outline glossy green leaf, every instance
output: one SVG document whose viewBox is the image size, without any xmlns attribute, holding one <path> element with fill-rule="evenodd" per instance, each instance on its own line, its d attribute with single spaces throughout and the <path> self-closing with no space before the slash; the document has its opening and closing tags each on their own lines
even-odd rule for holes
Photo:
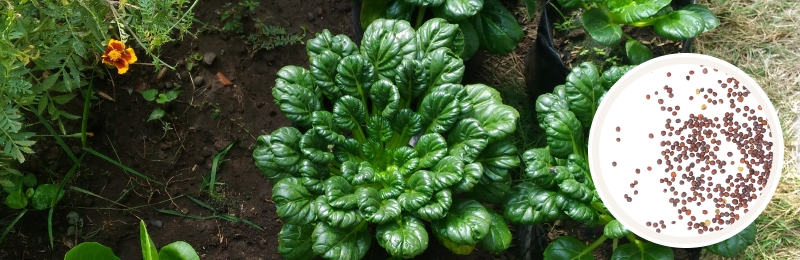
<svg viewBox="0 0 800 260">
<path fill-rule="evenodd" d="M 447 0 L 404 0 L 409 3 L 417 6 L 432 7 L 438 6 L 444 3 Z"/>
<path fill-rule="evenodd" d="M 165 246 L 160 250 L 159 255 L 159 260 L 200 260 L 199 256 L 194 249 L 189 243 L 182 241 L 176 241 Z"/>
<path fill-rule="evenodd" d="M 524 4 L 525 3 L 527 14 L 528 19 L 534 19 L 534 17 L 536 13 L 538 10 L 538 6 L 536 2 L 536 0 L 523 0 Z"/>
<path fill-rule="evenodd" d="M 429 238 L 424 223 L 417 218 L 406 215 L 396 221 L 388 222 L 384 224 L 379 224 L 376 229 L 376 236 L 379 244 L 386 249 L 388 253 L 395 257 L 406 259 L 414 258 L 422 253 L 427 249 Z"/>
<path fill-rule="evenodd" d="M 446 0 L 444 4 L 438 7 L 432 8 L 432 11 L 436 17 L 445 19 L 450 22 L 456 22 L 461 21 L 474 15 L 478 13 L 483 7 L 483 0 Z"/>
<path fill-rule="evenodd" d="M 153 241 L 149 235 L 143 220 L 140 220 L 139 232 L 140 234 L 140 242 L 142 255 L 144 260 L 159 260 L 157 249 Z"/>
<path fill-rule="evenodd" d="M 598 8 L 593 8 L 583 13 L 582 20 L 584 27 L 594 40 L 606 46 L 614 46 L 618 45 L 623 37 L 623 31 L 619 25 L 612 22 L 610 17 L 602 10 Z"/>
<path fill-rule="evenodd" d="M 493 210 L 487 210 L 491 216 L 492 222 L 488 234 L 480 242 L 480 246 L 484 249 L 490 252 L 495 253 L 500 253 L 506 250 L 510 247 L 512 240 L 512 235 L 510 231 L 506 222 L 502 216 Z"/>
<path fill-rule="evenodd" d="M 283 85 L 276 85 L 273 89 L 273 94 L 276 103 L 288 119 L 304 127 L 311 125 L 311 116 L 313 112 L 322 109 L 320 101 L 311 90 L 305 88 L 298 85 L 290 84 L 285 84 Z"/>
<path fill-rule="evenodd" d="M 360 128 L 360 126 L 366 121 L 366 109 L 360 100 L 351 96 L 345 96 L 335 102 L 333 109 L 333 120 L 340 129 L 348 131 L 353 131 Z"/>
<path fill-rule="evenodd" d="M 489 167 L 505 169 L 510 169 L 515 168 L 520 165 L 520 160 L 516 146 L 508 139 L 503 139 L 503 140 L 489 144 L 478 157 L 478 161 L 484 165 L 484 167 Z"/>
<path fill-rule="evenodd" d="M 340 62 L 337 68 L 337 73 L 335 77 L 335 82 L 340 89 L 343 95 L 348 95 L 360 98 L 365 98 L 376 79 L 375 68 L 367 59 L 360 55 L 352 55 L 343 58 Z"/>
<path fill-rule="evenodd" d="M 474 108 L 474 118 L 477 119 L 481 126 L 486 132 L 491 142 L 504 139 L 516 130 L 517 121 L 519 117 L 519 113 L 517 110 L 510 106 L 502 104 L 484 104 Z"/>
<path fill-rule="evenodd" d="M 481 178 L 483 174 L 483 168 L 482 164 L 478 163 L 472 163 L 464 166 L 464 170 L 462 179 L 451 187 L 451 189 L 454 194 L 458 194 L 470 191 L 478 182 Z"/>
<path fill-rule="evenodd" d="M 332 176 L 325 181 L 324 184 L 325 194 L 330 206 L 341 209 L 355 209 L 358 205 L 358 200 L 353 186 L 342 176 Z"/>
<path fill-rule="evenodd" d="M 618 220 L 615 219 L 605 225 L 604 230 L 604 235 L 609 238 L 614 239 L 618 239 L 622 238 L 631 233 L 625 226 L 621 224 Z"/>
<path fill-rule="evenodd" d="M 358 199 L 358 203 L 359 209 L 368 221 L 374 223 L 384 223 L 392 221 L 401 216 L 401 206 L 395 199 L 381 200 L 380 196 L 377 190 L 371 187 L 361 187 L 355 192 Z"/>
<path fill-rule="evenodd" d="M 695 4 L 691 4 L 684 6 L 681 10 L 691 11 L 698 15 L 703 19 L 704 23 L 704 30 L 700 33 L 704 33 L 708 31 L 712 30 L 718 27 L 720 23 L 719 19 L 706 7 L 701 5 Z"/>
<path fill-rule="evenodd" d="M 291 167 L 285 168 L 275 162 L 275 157 L 270 148 L 269 135 L 262 135 L 257 138 L 257 145 L 253 152 L 253 157 L 256 165 L 260 172 L 270 179 L 270 180 L 277 181 L 283 178 L 291 176 L 292 172 L 288 172 L 292 170 L 296 172 L 298 167 Z"/>
<path fill-rule="evenodd" d="M 589 226 L 595 225 L 599 217 L 597 211 L 592 208 L 589 205 L 565 196 L 562 194 L 557 194 L 556 201 L 557 206 L 561 208 L 563 213 L 570 218 L 582 224 Z"/>
<path fill-rule="evenodd" d="M 406 105 L 423 93 L 427 90 L 427 73 L 424 69 L 421 61 L 419 60 L 403 59 L 397 69 L 394 81 L 397 87 L 400 98 L 402 104 Z"/>
<path fill-rule="evenodd" d="M 389 170 L 381 174 L 381 180 L 384 184 L 384 188 L 380 189 L 379 192 L 380 197 L 384 200 L 398 198 L 404 191 L 404 187 L 406 186 L 403 175 L 399 171 L 395 170 Z"/>
<path fill-rule="evenodd" d="M 585 62 L 573 68 L 567 77 L 565 86 L 566 96 L 570 105 L 570 109 L 580 121 L 583 126 L 587 128 L 590 126 L 598 106 L 599 106 L 599 99 L 605 92 L 600 79 L 600 75 L 597 68 L 591 62 Z"/>
<path fill-rule="evenodd" d="M 374 23 L 368 28 L 369 34 L 365 32 L 361 47 L 361 53 L 368 58 L 371 63 L 375 66 L 375 70 L 381 79 L 393 79 L 396 72 L 396 68 L 402 60 L 401 42 L 396 38 L 395 34 L 391 31 L 378 27 Z"/>
<path fill-rule="evenodd" d="M 444 48 L 439 48 L 429 53 L 422 61 L 423 68 L 427 71 L 428 80 L 427 85 L 428 89 L 432 89 L 445 84 L 459 84 L 463 77 L 465 69 L 463 61 L 454 53 L 450 49 Z"/>
<path fill-rule="evenodd" d="M 705 31 L 705 23 L 704 16 L 695 12 L 687 10 L 677 10 L 665 16 L 663 16 L 656 20 L 653 26 L 655 33 L 659 36 L 675 41 L 689 39 L 694 37 Z"/>
<path fill-rule="evenodd" d="M 147 90 L 146 90 L 139 92 L 146 101 L 150 101 L 151 102 L 155 100 L 157 95 L 158 95 L 158 90 L 156 89 L 149 89 Z"/>
<path fill-rule="evenodd" d="M 422 131 L 422 119 L 420 115 L 409 109 L 403 109 L 397 112 L 390 121 L 393 131 L 403 137 L 410 137 L 415 136 Z"/>
<path fill-rule="evenodd" d="M 740 253 L 744 252 L 746 248 L 754 243 L 756 238 L 757 228 L 754 222 L 737 234 L 725 240 L 715 244 L 703 248 L 715 254 L 725 257 L 733 258 L 738 256 Z"/>
<path fill-rule="evenodd" d="M 461 59 L 466 60 L 471 59 L 478 50 L 480 46 L 480 37 L 474 27 L 472 23 L 468 20 L 464 20 L 457 23 L 459 27 L 464 35 L 464 49 L 460 56 Z"/>
<path fill-rule="evenodd" d="M 382 143 L 375 139 L 371 138 L 366 141 L 367 142 L 362 143 L 361 147 L 362 155 L 368 160 L 372 160 L 378 158 L 384 152 L 383 148 Z"/>
<path fill-rule="evenodd" d="M 456 200 L 453 203 L 446 217 L 442 219 L 433 221 L 431 223 L 432 230 L 438 240 L 447 248 L 457 254 L 468 254 L 469 252 L 460 251 L 460 246 L 469 246 L 473 248 L 479 242 L 487 235 L 491 226 L 492 218 L 488 211 L 478 202 L 474 200 Z"/>
<path fill-rule="evenodd" d="M 43 210 L 50 207 L 52 200 L 58 201 L 62 198 L 65 192 L 59 188 L 59 186 L 51 184 L 42 184 L 37 187 L 31 199 L 31 204 L 35 209 L 39 210 Z"/>
<path fill-rule="evenodd" d="M 274 155 L 274 159 L 277 164 L 286 167 L 290 167 L 295 165 L 300 161 L 302 154 L 299 144 L 303 136 L 301 132 L 295 128 L 291 127 L 282 127 L 273 132 L 270 137 L 270 149 Z"/>
<path fill-rule="evenodd" d="M 427 57 L 433 52 L 441 48 L 449 48 L 457 57 L 464 51 L 464 35 L 458 25 L 448 23 L 445 19 L 439 18 L 432 18 L 421 25 L 417 31 L 417 49 L 420 56 L 415 58 L 419 59 Z"/>
<path fill-rule="evenodd" d="M 427 221 L 431 221 L 438 220 L 444 218 L 448 214 L 448 210 L 451 206 L 453 200 L 451 191 L 448 189 L 444 189 L 437 192 L 428 203 L 419 208 L 416 212 L 416 216 L 422 219 Z"/>
<path fill-rule="evenodd" d="M 79 260 L 94 259 L 115 260 L 119 260 L 120 258 L 116 256 L 110 248 L 96 242 L 83 242 L 69 250 L 66 254 L 64 258 L 66 260 Z"/>
<path fill-rule="evenodd" d="M 313 252 L 326 259 L 343 259 L 354 260 L 363 258 L 371 245 L 371 236 L 367 228 L 361 227 L 346 229 L 333 227 L 324 222 L 320 222 L 316 226 L 312 234 L 312 239 L 314 243 L 312 247 Z"/>
<path fill-rule="evenodd" d="M 643 250 L 638 247 L 636 243 L 630 243 L 618 246 L 616 250 L 613 251 L 611 258 L 613 260 L 623 260 L 621 259 L 631 260 L 635 259 L 640 260 L 653 260 L 674 259 L 674 254 L 672 248 L 645 241 L 641 241 Z"/>
<path fill-rule="evenodd" d="M 625 65 L 623 66 L 612 66 L 603 72 L 601 78 L 601 82 L 605 90 L 610 90 L 613 85 L 629 71 L 636 65 Z"/>
<path fill-rule="evenodd" d="M 633 39 L 629 39 L 626 43 L 626 54 L 633 65 L 637 65 L 649 60 L 653 58 L 652 51 L 646 46 L 640 42 Z"/>
<path fill-rule="evenodd" d="M 502 102 L 501 94 L 495 89 L 490 87 L 483 84 L 473 84 L 464 86 L 467 93 L 466 99 L 475 107 L 482 106 L 489 104 L 497 104 Z"/>
<path fill-rule="evenodd" d="M 488 142 L 488 137 L 483 129 L 477 120 L 471 118 L 467 118 L 460 121 L 450 132 L 447 139 L 449 154 L 461 159 L 466 163 L 472 163 L 484 149 Z"/>
<path fill-rule="evenodd" d="M 376 20 L 381 18 L 386 12 L 390 4 L 391 0 L 373 0 L 369 1 L 362 1 L 361 4 L 360 14 L 359 16 L 362 29 L 366 30 Z"/>
<path fill-rule="evenodd" d="M 379 19 L 373 22 L 364 34 L 366 35 L 375 33 L 379 29 L 391 32 L 398 43 L 400 47 L 400 53 L 403 57 L 414 58 L 417 50 L 417 44 L 416 32 L 408 21 L 401 20 Z"/>
<path fill-rule="evenodd" d="M 540 224 L 554 220 L 560 216 L 560 211 L 556 204 L 556 193 L 541 188 L 530 182 L 522 182 L 515 185 L 507 192 L 503 202 L 505 219 L 514 224 L 532 225 Z"/>
<path fill-rule="evenodd" d="M 278 235 L 278 251 L 285 259 L 308 260 L 316 256 L 312 250 L 313 241 L 311 236 L 314 229 L 314 225 L 303 225 L 283 224 L 280 232 Z"/>
<path fill-rule="evenodd" d="M 390 153 L 391 155 L 390 159 L 389 164 L 398 168 L 402 175 L 405 176 L 412 173 L 417 170 L 419 163 L 419 159 L 417 155 L 417 151 L 412 148 L 407 146 L 403 146 L 392 150 Z"/>
<path fill-rule="evenodd" d="M 606 2 L 609 9 L 616 16 L 620 23 L 630 24 L 653 16 L 662 8 L 670 4 L 671 0 L 654 0 L 642 1 L 620 0 L 610 0 Z"/>
<path fill-rule="evenodd" d="M 571 198 L 576 200 L 580 202 L 587 203 L 591 202 L 593 194 L 593 191 L 587 186 L 579 182 L 574 179 L 568 179 L 558 184 L 561 192 Z"/>
<path fill-rule="evenodd" d="M 346 137 L 341 133 L 337 125 L 335 124 L 332 112 L 322 110 L 313 112 L 311 118 L 311 123 L 315 132 L 321 137 L 325 139 L 328 143 L 338 144 L 344 142 Z"/>
<path fill-rule="evenodd" d="M 479 38 L 481 48 L 491 53 L 503 55 L 507 54 L 513 51 L 524 36 L 524 32 L 517 22 L 517 19 L 497 0 L 484 0 L 484 4 L 483 8 L 477 15 L 473 16 L 470 20 Z"/>
<path fill-rule="evenodd" d="M 358 51 L 356 44 L 351 39 L 345 35 L 341 34 L 334 36 L 328 29 L 323 29 L 322 33 L 317 33 L 315 38 L 311 39 L 306 42 L 306 49 L 309 56 L 312 60 L 325 51 L 330 51 L 340 56 L 348 56 Z"/>
<path fill-rule="evenodd" d="M 360 212 L 358 212 L 357 208 L 353 209 L 344 209 L 332 206 L 326 196 L 320 196 L 313 202 L 313 206 L 317 214 L 322 221 L 317 224 L 318 226 L 323 223 L 330 225 L 330 227 L 345 229 L 351 229 L 362 223 L 364 219 Z M 355 196 L 353 196 L 354 200 L 354 206 L 355 204 Z M 326 188 L 328 186 L 326 181 Z"/>
<path fill-rule="evenodd" d="M 334 146 L 334 150 L 333 152 L 335 157 L 337 161 L 341 163 L 352 160 L 360 160 L 359 154 L 361 149 L 360 144 L 357 140 L 353 139 L 345 139 L 345 141 L 338 145 Z"/>
<path fill-rule="evenodd" d="M 334 154 L 328 151 L 328 144 L 326 140 L 321 136 L 314 131 L 308 131 L 303 136 L 300 141 L 300 148 L 304 156 L 314 163 L 318 164 L 325 165 L 332 161 L 334 158 Z"/>
<path fill-rule="evenodd" d="M 420 114 L 423 126 L 426 129 L 424 133 L 428 134 L 433 133 L 443 133 L 447 131 L 455 124 L 458 119 L 459 113 L 459 105 L 455 95 L 443 92 L 433 92 L 424 98 L 421 105 Z"/>
<path fill-rule="evenodd" d="M 398 88 L 394 84 L 387 80 L 380 80 L 374 85 L 369 94 L 373 105 L 377 110 L 372 112 L 386 118 L 392 118 L 398 110 L 400 106 L 400 94 Z"/>
<path fill-rule="evenodd" d="M 546 120 L 547 124 L 545 129 L 547 142 L 549 148 L 552 155 L 557 158 L 565 158 L 570 154 L 576 151 L 583 149 L 585 140 L 584 141 L 583 129 L 580 123 L 573 113 L 569 111 L 557 111 L 547 116 Z"/>
<path fill-rule="evenodd" d="M 507 169 L 492 167 L 486 167 L 484 164 L 484 173 L 476 185 L 475 185 L 470 193 L 470 197 L 485 203 L 496 204 L 501 203 L 505 194 L 509 189 L 511 185 L 511 177 Z"/>
<path fill-rule="evenodd" d="M 578 7 L 583 3 L 583 0 L 558 0 L 557 2 L 565 9 L 570 9 Z"/>
<path fill-rule="evenodd" d="M 551 260 L 561 259 L 578 260 L 594 260 L 591 250 L 586 250 L 587 246 L 582 242 L 576 238 L 569 236 L 562 236 L 557 238 L 549 244 L 544 253 L 544 259 Z M 636 245 L 632 243 L 630 245 Z"/>
<path fill-rule="evenodd" d="M 570 154 L 567 158 L 565 165 L 567 169 L 572 175 L 573 178 L 579 182 L 587 185 L 590 189 L 594 188 L 590 171 L 589 165 L 584 158 L 576 154 Z"/>
<path fill-rule="evenodd" d="M 404 0 L 390 0 L 382 17 L 382 18 L 389 19 L 410 21 L 414 10 L 415 6 L 409 3 Z"/>
<path fill-rule="evenodd" d="M 285 223 L 302 225 L 312 223 L 317 220 L 317 215 L 313 205 L 315 198 L 302 184 L 298 178 L 289 177 L 278 181 L 272 189 L 272 200 L 275 204 L 277 214 Z"/>
<path fill-rule="evenodd" d="M 407 191 L 398 197 L 398 201 L 405 211 L 415 211 L 430 201 L 435 189 L 435 185 L 434 175 L 432 172 L 424 170 L 420 170 L 411 175 L 406 185 Z"/>
<path fill-rule="evenodd" d="M 394 134 L 389 122 L 386 118 L 378 115 L 374 115 L 368 120 L 365 127 L 368 135 L 371 139 L 381 142 L 385 142 L 389 140 L 392 136 Z"/>
<path fill-rule="evenodd" d="M 461 180 L 464 169 L 464 162 L 460 158 L 453 156 L 446 156 L 439 161 L 435 166 L 431 168 L 433 175 L 435 183 L 435 190 L 439 190 L 447 188 L 453 185 Z"/>
<path fill-rule="evenodd" d="M 276 74 L 276 81 L 275 79 L 276 86 L 283 85 L 296 85 L 310 90 L 314 93 L 317 100 L 322 100 L 322 93 L 320 89 L 314 85 L 315 81 L 313 76 L 310 71 L 302 67 L 292 65 L 288 65 L 281 68 Z"/>
<path fill-rule="evenodd" d="M 343 94 L 336 82 L 337 71 L 342 58 L 340 55 L 328 50 L 323 50 L 320 54 L 310 58 L 310 71 L 315 80 L 315 84 L 328 99 L 334 101 L 338 100 Z"/>
<path fill-rule="evenodd" d="M 380 181 L 379 175 L 375 171 L 374 167 L 371 166 L 369 162 L 364 161 L 359 164 L 357 172 L 352 178 L 348 180 L 354 185 L 360 185 L 376 183 Z"/>
<path fill-rule="evenodd" d="M 546 93 L 541 95 L 537 98 L 536 105 L 536 110 L 538 122 L 541 129 L 546 129 L 547 122 L 545 121 L 546 115 L 552 113 L 555 111 L 569 111 L 569 103 L 567 99 L 563 98 L 551 93 Z"/>
<path fill-rule="evenodd" d="M 165 111 L 159 108 L 155 108 L 148 117 L 147 122 L 154 120 L 158 120 L 162 118 L 163 118 L 166 113 Z"/>
</svg>

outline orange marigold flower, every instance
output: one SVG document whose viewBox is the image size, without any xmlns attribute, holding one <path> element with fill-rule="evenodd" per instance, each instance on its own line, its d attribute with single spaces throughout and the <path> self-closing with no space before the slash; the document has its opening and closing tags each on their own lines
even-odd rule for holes
<svg viewBox="0 0 800 260">
<path fill-rule="evenodd" d="M 118 69 L 118 73 L 123 74 L 127 72 L 129 65 L 137 61 L 137 58 L 132 48 L 127 48 L 126 50 L 124 43 L 121 41 L 111 39 L 102 57 L 102 62 L 106 64 L 114 66 Z"/>
</svg>

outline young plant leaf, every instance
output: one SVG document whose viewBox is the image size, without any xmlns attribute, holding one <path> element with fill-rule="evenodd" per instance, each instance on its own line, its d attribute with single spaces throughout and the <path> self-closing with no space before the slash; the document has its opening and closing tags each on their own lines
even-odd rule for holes
<svg viewBox="0 0 800 260">
<path fill-rule="evenodd" d="M 604 230 L 604 235 L 609 238 L 614 239 L 618 239 L 622 238 L 631 233 L 626 227 L 621 224 L 618 220 L 615 219 L 605 225 Z"/>
<path fill-rule="evenodd" d="M 439 18 L 443 18 L 450 22 L 458 22 L 470 17 L 478 13 L 483 7 L 484 0 L 446 0 L 444 4 L 437 7 L 431 9 L 434 15 Z"/>
<path fill-rule="evenodd" d="M 400 50 L 400 54 L 403 58 L 414 59 L 417 51 L 417 38 L 415 37 L 416 33 L 409 22 L 401 20 L 378 19 L 374 21 L 370 27 L 364 32 L 364 35 L 370 35 L 375 33 L 378 29 L 390 32 L 399 45 Z M 402 0 L 396 2 L 403 2 Z"/>
<path fill-rule="evenodd" d="M 523 38 L 524 34 L 515 17 L 497 0 L 484 0 L 484 5 L 481 11 L 477 15 L 473 16 L 470 20 L 479 37 L 480 47 L 491 53 L 502 55 L 510 53 Z"/>
<path fill-rule="evenodd" d="M 649 1 L 607 1 L 607 6 L 611 12 L 615 14 L 620 23 L 630 24 L 653 16 L 662 8 L 670 4 L 671 0 L 651 0 Z"/>
<path fill-rule="evenodd" d="M 341 34 L 334 36 L 328 29 L 323 29 L 322 33 L 317 33 L 315 38 L 307 41 L 306 44 L 306 49 L 309 56 L 312 60 L 317 56 L 321 54 L 325 51 L 329 51 L 340 56 L 348 56 L 359 51 L 356 45 L 350 38 L 345 35 Z M 367 1 L 371 3 L 376 1 Z"/>
<path fill-rule="evenodd" d="M 149 101 L 153 101 L 155 100 L 157 95 L 158 95 L 158 90 L 154 89 L 150 89 L 146 90 L 139 92 L 143 97 L 145 100 Z"/>
<path fill-rule="evenodd" d="M 51 184 L 42 184 L 37 187 L 31 199 L 31 204 L 35 209 L 39 210 L 43 210 L 49 207 L 54 198 L 57 201 L 61 199 L 65 192 L 59 188 L 59 186 Z"/>
<path fill-rule="evenodd" d="M 605 46 L 615 46 L 619 44 L 623 36 L 623 32 L 620 26 L 612 22 L 611 18 L 602 10 L 598 8 L 593 8 L 583 13 L 582 20 L 584 27 L 594 40 Z"/>
<path fill-rule="evenodd" d="M 321 256 L 326 259 L 360 259 L 364 257 L 370 246 L 372 240 L 368 231 L 365 227 L 359 227 L 347 229 L 337 228 L 331 226 L 324 222 L 320 222 L 316 226 L 312 234 L 312 239 L 314 242 L 312 249 L 314 253 Z"/>
<path fill-rule="evenodd" d="M 395 257 L 406 259 L 414 258 L 424 252 L 428 248 L 429 238 L 424 223 L 414 216 L 404 216 L 396 221 L 391 221 L 383 224 L 379 224 L 376 229 L 376 236 L 379 244 L 386 249 L 388 253 Z"/>
<path fill-rule="evenodd" d="M 569 236 L 562 236 L 557 238 L 548 245 L 544 253 L 544 259 L 551 259 L 588 260 L 594 260 L 594 258 L 591 251 L 584 250 L 588 247 L 582 242 L 576 238 Z M 627 245 L 636 245 L 632 243 Z M 617 250 L 619 250 L 618 246 Z"/>
<path fill-rule="evenodd" d="M 183 241 L 177 241 L 167 245 L 163 247 L 159 253 L 159 260 L 200 260 L 199 256 L 191 245 Z"/>
<path fill-rule="evenodd" d="M 453 24 L 449 24 L 446 20 L 439 18 L 434 18 L 427 21 L 417 29 L 417 34 L 416 34 L 419 53 L 416 59 L 420 59 L 429 56 L 430 53 L 441 48 L 449 48 L 457 57 L 463 52 L 464 46 L 464 35 L 457 25 Z"/>
<path fill-rule="evenodd" d="M 157 248 L 148 233 L 146 227 L 143 220 L 140 220 L 140 242 L 142 250 L 142 255 L 144 260 L 159 260 Z"/>
<path fill-rule="evenodd" d="M 703 19 L 704 23 L 704 28 L 701 34 L 706 32 L 714 29 L 720 25 L 719 19 L 706 7 L 701 5 L 693 4 L 689 4 L 680 9 L 682 10 L 691 11 L 698 15 Z"/>
<path fill-rule="evenodd" d="M 667 39 L 678 41 L 692 38 L 705 31 L 705 21 L 703 16 L 695 12 L 687 10 L 677 10 L 665 16 L 663 16 L 656 20 L 653 27 L 656 34 Z"/>
<path fill-rule="evenodd" d="M 437 239 L 447 248 L 459 255 L 465 255 L 470 253 L 476 244 L 482 240 L 488 233 L 491 225 L 491 216 L 487 210 L 478 202 L 474 200 L 458 200 L 453 203 L 445 218 L 431 222 L 432 229 Z"/>
<path fill-rule="evenodd" d="M 749 246 L 753 244 L 755 241 L 757 230 L 756 224 L 753 223 L 737 234 L 732 237 L 718 243 L 705 247 L 705 249 L 715 254 L 725 257 L 733 258 L 738 256 L 742 252 Z"/>
<path fill-rule="evenodd" d="M 463 20 L 457 23 L 459 27 L 464 35 L 464 50 L 460 56 L 463 60 L 467 60 L 471 58 L 478 50 L 480 46 L 480 37 L 474 27 L 472 23 L 468 20 Z M 528 1 L 533 1 L 531 0 L 525 0 Z"/>
<path fill-rule="evenodd" d="M 96 259 L 119 260 L 120 258 L 116 256 L 110 248 L 96 242 L 84 242 L 69 250 L 66 254 L 64 260 L 75 260 Z"/>
<path fill-rule="evenodd" d="M 314 242 L 312 239 L 312 235 L 314 228 L 312 225 L 304 225 L 284 224 L 278 236 L 278 252 L 284 257 L 288 259 L 301 260 L 309 260 L 315 257 L 314 251 L 311 249 Z"/>
<path fill-rule="evenodd" d="M 505 221 L 502 216 L 493 210 L 487 210 L 491 216 L 492 222 L 488 234 L 480 242 L 480 246 L 484 249 L 490 252 L 495 253 L 500 253 L 504 251 L 510 247 L 512 239 L 512 235 Z"/>
<path fill-rule="evenodd" d="M 157 108 L 152 111 L 147 120 L 147 122 L 154 120 L 158 120 L 162 118 L 165 114 L 165 111 L 159 108 Z"/>
<path fill-rule="evenodd" d="M 626 54 L 633 65 L 637 65 L 649 60 L 653 58 L 652 51 L 646 46 L 637 40 L 629 39 L 626 43 Z"/>
</svg>

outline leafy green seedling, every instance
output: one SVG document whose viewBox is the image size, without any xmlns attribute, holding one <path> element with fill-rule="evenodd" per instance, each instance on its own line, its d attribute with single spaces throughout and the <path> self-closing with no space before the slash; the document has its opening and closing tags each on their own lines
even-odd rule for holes
<svg viewBox="0 0 800 260">
<path fill-rule="evenodd" d="M 159 251 L 156 247 L 148 233 L 143 220 L 140 220 L 140 242 L 142 249 L 142 255 L 144 260 L 200 260 L 199 256 L 191 245 L 183 241 L 177 241 L 165 246 Z M 65 256 L 65 260 L 81 260 L 90 259 L 119 260 L 120 258 L 116 256 L 110 248 L 96 242 L 84 242 L 70 249 Z"/>
</svg>

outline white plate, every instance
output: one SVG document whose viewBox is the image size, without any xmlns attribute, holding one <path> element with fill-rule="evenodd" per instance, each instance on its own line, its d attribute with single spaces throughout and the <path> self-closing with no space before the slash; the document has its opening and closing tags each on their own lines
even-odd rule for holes
<svg viewBox="0 0 800 260">
<path fill-rule="evenodd" d="M 619 80 L 604 97 L 594 118 L 589 139 L 589 161 L 593 179 L 600 197 L 612 215 L 635 234 L 654 243 L 677 248 L 697 248 L 717 243 L 735 235 L 752 223 L 768 204 L 779 182 L 783 161 L 784 140 L 776 111 L 767 96 L 754 80 L 738 68 L 720 59 L 698 54 L 673 54 L 659 57 L 637 66 Z M 746 177 L 751 168 L 758 174 L 765 172 L 764 167 L 769 161 L 749 167 L 739 161 L 743 157 L 735 142 L 729 142 L 720 130 L 728 127 L 715 128 L 714 123 L 723 124 L 725 112 L 734 112 L 733 122 L 747 123 L 754 136 L 757 131 L 750 120 L 730 107 L 732 97 L 737 108 L 743 109 L 745 105 L 755 112 L 756 122 L 760 116 L 768 124 L 762 142 L 773 142 L 769 152 L 763 144 L 760 150 L 755 145 L 752 150 L 772 154 L 771 168 L 767 181 L 761 184 L 752 182 L 757 198 L 747 203 L 748 212 L 744 213 L 742 202 L 737 199 L 740 207 L 730 212 L 740 215 L 730 226 L 724 222 L 734 216 L 722 217 L 723 224 L 711 223 L 710 229 L 720 226 L 720 230 L 699 232 L 694 226 L 688 231 L 691 216 L 696 217 L 695 223 L 715 220 L 716 211 L 715 198 L 723 198 L 718 190 L 701 191 L 699 187 L 708 187 L 709 182 L 713 182 L 713 188 L 720 184 L 726 191 L 730 184 L 725 179 L 732 175 L 734 179 L 742 166 L 742 177 Z M 717 138 L 703 138 L 711 151 L 717 146 L 716 159 L 728 163 L 721 168 L 717 163 L 703 173 L 700 168 L 707 165 L 706 160 L 697 161 L 690 151 L 685 154 L 689 158 L 678 163 L 675 157 L 683 152 L 676 150 L 681 142 L 688 146 L 690 138 L 680 141 L 679 137 L 691 135 L 691 127 L 677 134 L 662 136 L 661 131 L 672 132 L 664 126 L 669 118 L 674 131 L 685 125 L 691 114 L 713 120 L 706 129 L 717 133 Z M 683 186 L 679 182 L 688 171 L 684 168 L 691 163 L 696 163 L 692 170 L 694 178 L 703 174 L 704 183 L 696 188 L 705 201 L 687 201 L 684 206 L 683 200 L 693 195 L 691 182 L 684 180 Z M 733 93 L 749 91 L 740 103 L 737 96 L 727 97 L 728 91 L 736 81 L 728 83 L 726 79 L 731 77 L 739 81 L 739 87 Z M 670 158 L 673 170 L 667 170 L 665 157 L 661 154 L 664 150 L 675 152 Z M 734 193 L 737 181 L 722 204 L 733 204 Z M 671 172 L 676 172 L 676 180 L 669 185 L 659 182 L 662 177 L 672 181 Z M 647 221 L 658 223 L 663 220 L 666 228 L 659 224 L 657 229 L 646 225 Z M 676 148 L 661 145 L 661 141 L 678 142 Z M 690 216 L 683 212 L 678 220 L 678 210 L 685 206 L 690 211 Z M 670 203 L 669 198 L 679 198 L 677 206 Z M 717 104 L 708 102 L 704 95 L 717 100 Z M 665 85 L 671 87 L 672 99 L 668 95 Z M 731 132 L 747 133 L 746 127 Z M 731 210 L 722 205 L 721 215 Z M 706 91 L 710 88 L 717 93 L 716 97 Z M 720 141 L 719 145 L 712 145 L 711 140 Z M 635 181 L 639 182 L 633 189 L 629 186 Z M 678 192 L 677 196 L 670 190 L 671 186 Z M 713 193 L 713 199 L 707 199 L 708 193 Z M 724 89 L 718 81 L 728 84 Z M 711 175 L 712 168 L 717 172 Z M 656 163 L 659 158 L 663 164 Z M 630 203 L 625 196 L 631 197 Z"/>
</svg>

